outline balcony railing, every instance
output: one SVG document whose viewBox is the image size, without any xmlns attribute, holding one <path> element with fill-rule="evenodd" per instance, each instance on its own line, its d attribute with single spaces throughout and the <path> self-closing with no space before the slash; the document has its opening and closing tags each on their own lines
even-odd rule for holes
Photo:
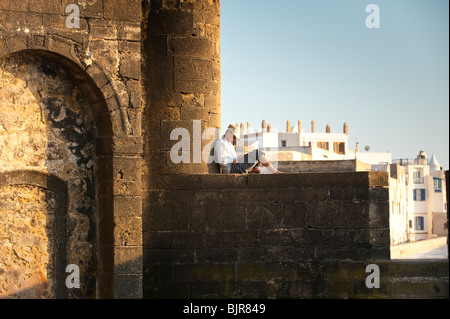
<svg viewBox="0 0 450 319">
<path fill-rule="evenodd" d="M 403 159 L 396 159 L 392 160 L 392 164 L 398 164 L 402 166 L 411 165 L 425 165 L 428 163 L 426 159 L 409 158 L 405 158 Z"/>
</svg>

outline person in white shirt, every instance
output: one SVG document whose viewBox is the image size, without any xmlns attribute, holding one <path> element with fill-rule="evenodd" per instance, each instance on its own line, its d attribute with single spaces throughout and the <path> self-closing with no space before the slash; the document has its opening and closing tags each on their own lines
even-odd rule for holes
<svg viewBox="0 0 450 319">
<path fill-rule="evenodd" d="M 223 174 L 244 174 L 249 170 L 256 173 L 259 173 L 258 165 L 259 163 L 268 169 L 269 173 L 277 174 L 281 173 L 272 165 L 264 153 L 258 150 L 255 150 L 250 153 L 245 155 L 241 154 L 237 155 L 234 144 L 236 143 L 237 135 L 234 133 L 237 132 L 237 127 L 233 125 L 229 125 L 223 137 L 217 141 L 214 150 L 217 163 L 221 166 Z"/>
</svg>

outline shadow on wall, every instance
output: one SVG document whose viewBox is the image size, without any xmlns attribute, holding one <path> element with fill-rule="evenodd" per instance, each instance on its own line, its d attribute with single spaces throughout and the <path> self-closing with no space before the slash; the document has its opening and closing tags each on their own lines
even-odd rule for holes
<svg viewBox="0 0 450 319">
<path fill-rule="evenodd" d="M 104 167 L 98 172 L 96 162 L 100 157 L 95 155 L 95 137 L 110 132 L 111 123 L 101 123 L 103 132 L 96 132 L 95 114 L 101 112 L 102 104 L 94 96 L 93 89 L 80 71 L 70 67 L 68 62 L 61 57 L 38 51 L 23 51 L 9 56 L 0 60 L 0 171 L 2 175 L 0 185 L 0 296 L 19 298 L 85 298 L 95 296 L 97 275 L 98 223 L 100 218 L 97 209 L 96 186 L 96 175 L 100 172 L 105 179 Z M 86 283 L 82 289 L 74 290 L 69 293 L 64 288 L 65 269 L 68 264 L 79 265 L 81 272 L 81 280 Z M 111 167 L 111 160 L 106 156 L 102 159 L 105 167 Z"/>
</svg>

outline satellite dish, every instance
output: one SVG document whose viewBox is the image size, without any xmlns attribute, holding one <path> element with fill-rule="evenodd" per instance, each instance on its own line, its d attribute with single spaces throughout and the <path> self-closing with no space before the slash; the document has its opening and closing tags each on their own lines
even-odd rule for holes
<svg viewBox="0 0 450 319">
<path fill-rule="evenodd" d="M 365 149 L 368 153 L 370 149 L 370 146 L 365 146 Z"/>
</svg>

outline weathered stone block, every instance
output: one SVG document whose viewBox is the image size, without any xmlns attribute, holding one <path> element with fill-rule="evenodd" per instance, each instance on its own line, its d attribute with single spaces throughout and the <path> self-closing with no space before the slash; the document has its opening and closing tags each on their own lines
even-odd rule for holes
<svg viewBox="0 0 450 319">
<path fill-rule="evenodd" d="M 139 20 L 135 21 L 119 21 L 118 24 L 118 40 L 137 41 L 142 41 L 141 26 L 141 24 Z"/>
<path fill-rule="evenodd" d="M 122 247 L 124 246 L 119 247 L 115 246 L 114 249 L 115 263 L 115 267 L 114 272 L 117 274 L 142 274 L 142 264 L 143 254 L 142 247 L 139 246 L 135 247 Z"/>
<path fill-rule="evenodd" d="M 225 205 L 212 205 L 208 207 L 209 209 L 207 210 L 205 215 L 206 219 L 206 225 L 209 230 L 216 231 L 224 230 L 229 231 L 243 230 L 246 229 L 246 213 L 245 208 L 240 205 L 236 204 L 229 204 Z"/>
<path fill-rule="evenodd" d="M 231 280 L 234 275 L 234 265 L 197 265 L 193 264 L 191 265 L 184 265 L 180 267 L 179 265 L 174 265 L 174 280 L 178 282 L 182 282 L 186 281 L 188 282 L 203 281 L 224 281 Z"/>
<path fill-rule="evenodd" d="M 181 264 L 190 264 L 194 263 L 194 250 L 172 249 L 171 250 L 165 249 L 153 249 L 146 252 L 146 256 L 151 264 L 168 264 L 172 263 Z"/>
<path fill-rule="evenodd" d="M 307 244 L 306 237 L 307 233 L 305 229 L 299 228 L 294 229 L 265 230 L 259 231 L 256 233 L 258 241 L 258 245 L 265 247 L 290 247 L 305 248 Z M 309 253 L 306 249 L 305 251 L 306 254 L 301 258 L 306 258 Z"/>
<path fill-rule="evenodd" d="M 140 55 L 135 53 L 123 53 L 119 65 L 119 70 L 120 74 L 123 78 L 139 80 L 141 76 L 141 74 Z"/>
<path fill-rule="evenodd" d="M 141 197 L 118 196 L 113 197 L 113 201 L 109 200 L 113 206 L 115 211 L 115 216 L 120 217 L 142 217 L 142 201 Z"/>
<path fill-rule="evenodd" d="M 306 204 L 302 202 L 289 202 L 283 201 L 282 206 L 282 221 L 281 228 L 295 228 L 306 227 L 306 213 L 307 211 Z"/>
<path fill-rule="evenodd" d="M 353 201 L 354 197 L 354 192 L 353 188 L 332 187 L 331 187 L 330 190 L 330 199 L 332 200 L 336 200 Z"/>
<path fill-rule="evenodd" d="M 247 189 L 247 175 L 218 175 L 220 176 L 212 175 L 204 175 L 200 177 L 202 189 L 208 190 L 211 189 Z"/>
<path fill-rule="evenodd" d="M 217 95 L 219 91 L 219 83 L 217 82 L 202 80 L 185 80 L 175 79 L 175 91 L 182 93 L 199 93 L 211 95 Z"/>
<path fill-rule="evenodd" d="M 370 188 L 369 191 L 369 198 L 371 201 L 375 201 L 388 202 L 389 200 L 389 188 L 385 187 L 379 187 L 375 188 Z"/>
<path fill-rule="evenodd" d="M 111 20 L 97 19 L 89 19 L 88 23 L 89 25 L 89 34 L 90 40 L 101 40 L 99 41 L 108 40 L 116 40 L 118 36 L 117 26 L 116 22 Z"/>
<path fill-rule="evenodd" d="M 203 233 L 197 232 L 154 232 L 148 231 L 149 234 L 151 234 L 151 241 L 144 241 L 144 245 L 149 249 L 198 249 L 203 247 Z"/>
<path fill-rule="evenodd" d="M 104 16 L 107 19 L 119 20 L 132 21 L 139 21 L 141 18 L 141 0 L 103 0 Z"/>
<path fill-rule="evenodd" d="M 6 10 L 17 11 L 27 12 L 29 10 L 30 4 L 30 0 L 17 1 L 13 0 L 5 0 L 0 3 L 0 9 Z"/>
<path fill-rule="evenodd" d="M 390 217 L 389 210 L 390 210 L 388 201 L 381 202 L 377 202 L 371 201 L 369 204 L 369 210 L 370 226 L 373 227 L 389 227 L 389 215 Z"/>
<path fill-rule="evenodd" d="M 47 13 L 58 14 L 60 15 L 63 14 L 65 7 L 63 9 L 61 0 L 48 0 L 44 1 L 40 1 L 37 4 L 35 0 L 30 4 L 29 8 L 29 12 Z M 11 1 L 14 2 L 25 2 L 23 1 Z"/>
<path fill-rule="evenodd" d="M 194 22 L 192 13 L 186 11 L 162 10 L 160 11 L 153 11 L 149 16 L 149 33 L 155 35 L 189 35 L 193 34 Z"/>
<path fill-rule="evenodd" d="M 142 298 L 142 294 L 143 288 L 142 290 L 143 274 L 114 274 L 114 297 L 117 299 L 138 299 Z"/>
<path fill-rule="evenodd" d="M 126 216 L 128 217 L 114 217 L 115 228 L 114 229 L 114 242 L 115 246 L 142 246 L 142 220 L 141 216 L 135 217 Z M 137 215 L 136 213 L 131 215 Z"/>
<path fill-rule="evenodd" d="M 169 36 L 167 41 L 167 55 L 170 56 L 188 57 L 193 58 L 204 59 L 206 60 L 212 57 L 214 51 L 213 46 L 213 42 L 208 39 L 199 38 L 195 37 L 181 37 Z"/>
<path fill-rule="evenodd" d="M 151 231 L 184 231 L 188 230 L 189 220 L 189 214 L 187 206 L 185 203 L 171 203 L 173 204 L 165 205 L 151 204 L 145 207 L 153 213 L 144 220 L 145 225 L 143 226 L 146 230 Z"/>
<path fill-rule="evenodd" d="M 369 225 L 369 208 L 367 204 L 342 202 L 338 204 L 334 202 L 319 202 L 317 203 L 308 203 L 307 207 L 307 222 L 311 227 L 320 228 L 356 228 Z"/>
<path fill-rule="evenodd" d="M 194 80 L 213 80 L 213 73 L 212 62 L 208 61 L 195 59 L 175 58 L 175 79 Z"/>
<path fill-rule="evenodd" d="M 389 173 L 387 172 L 378 171 L 368 172 L 369 176 L 369 185 L 372 187 L 384 187 L 388 188 L 389 186 Z"/>
<path fill-rule="evenodd" d="M 142 137 L 138 136 L 130 136 L 128 137 L 114 137 L 112 140 L 112 150 L 113 150 L 115 154 L 134 155 L 141 154 L 142 152 L 143 146 L 143 142 Z"/>
<path fill-rule="evenodd" d="M 183 120 L 202 119 L 206 119 L 208 118 L 210 113 L 207 109 L 195 107 L 182 107 L 181 110 L 180 115 L 180 119 Z"/>
<path fill-rule="evenodd" d="M 9 52 L 16 52 L 27 49 L 27 38 L 26 36 L 16 35 L 13 37 L 7 38 L 5 41 L 7 47 Z"/>
<path fill-rule="evenodd" d="M 113 195 L 118 196 L 140 196 L 141 192 L 141 183 L 138 181 L 127 181 L 117 180 L 113 182 L 112 187 L 112 191 Z"/>
</svg>

